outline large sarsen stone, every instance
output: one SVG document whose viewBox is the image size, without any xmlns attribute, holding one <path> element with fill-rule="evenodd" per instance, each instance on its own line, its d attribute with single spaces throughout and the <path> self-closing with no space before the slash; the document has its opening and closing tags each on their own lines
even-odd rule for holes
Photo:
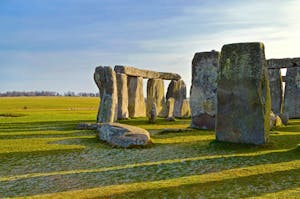
<svg viewBox="0 0 300 199">
<path fill-rule="evenodd" d="M 192 118 L 191 127 L 195 128 L 215 130 L 215 119 L 217 104 L 217 99 L 216 95 L 218 70 L 219 66 L 220 53 L 216 51 L 212 51 L 210 52 L 206 52 L 196 53 L 193 59 L 192 64 L 192 84 L 190 92 L 190 105 Z"/>
<path fill-rule="evenodd" d="M 117 81 L 118 97 L 118 119 L 126 119 L 129 117 L 128 106 L 128 94 L 127 79 L 127 75 L 123 74 L 118 74 L 117 72 L 116 76 Z"/>
<path fill-rule="evenodd" d="M 271 106 L 270 95 L 270 91 L 264 51 L 264 45 L 261 43 L 239 43 L 237 44 L 230 44 L 222 46 L 220 69 L 218 81 L 217 96 L 218 104 L 217 104 L 216 127 L 216 140 L 223 141 L 238 143 L 261 144 L 268 142 L 270 125 L 270 110 Z"/>
<path fill-rule="evenodd" d="M 284 113 L 288 115 L 290 119 L 291 118 L 300 118 L 300 64 L 299 67 L 287 68 L 286 79 L 285 95 L 284 99 Z"/>
<path fill-rule="evenodd" d="M 280 114 L 282 113 L 283 103 L 283 91 L 282 78 L 280 69 L 269 69 L 268 71 L 270 87 L 271 97 L 271 110 L 276 114 Z"/>
<path fill-rule="evenodd" d="M 99 109 L 97 117 L 97 121 L 100 122 L 112 122 L 116 121 L 117 117 L 118 102 L 117 91 L 116 75 L 112 68 L 108 66 L 100 66 L 95 68 L 94 79 L 99 89 L 100 97 L 101 101 L 100 102 Z"/>
<path fill-rule="evenodd" d="M 186 99 L 186 86 L 183 80 L 172 80 L 169 85 L 168 88 L 166 96 L 167 101 L 170 97 L 174 98 L 174 116 L 177 117 L 182 117 L 182 113 L 181 111 L 183 100 Z"/>
<path fill-rule="evenodd" d="M 169 80 L 180 80 L 181 78 L 181 76 L 179 74 L 173 73 L 159 72 L 147 70 L 140 69 L 130 66 L 126 66 L 116 65 L 114 69 L 117 73 L 122 73 L 126 74 L 130 76 L 136 76 L 151 79 L 156 79 L 154 78 Z"/>
</svg>

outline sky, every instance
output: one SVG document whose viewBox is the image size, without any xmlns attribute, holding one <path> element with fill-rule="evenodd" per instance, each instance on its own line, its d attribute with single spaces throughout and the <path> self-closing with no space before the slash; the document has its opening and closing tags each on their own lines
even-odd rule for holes
<svg viewBox="0 0 300 199">
<path fill-rule="evenodd" d="M 191 84 L 191 62 L 195 53 L 214 50 L 220 51 L 222 46 L 229 43 L 261 41 L 265 44 L 266 58 L 300 57 L 300 0 L 225 0 L 150 0 L 144 1 L 136 0 L 0 0 L 0 92 L 11 91 L 39 91 L 43 90 L 56 91 L 61 93 L 69 91 L 82 92 L 98 92 L 93 76 L 95 67 L 100 65 L 107 66 L 123 65 L 134 66 L 138 68 L 166 72 L 174 72 L 180 74 L 189 88 Z"/>
</svg>

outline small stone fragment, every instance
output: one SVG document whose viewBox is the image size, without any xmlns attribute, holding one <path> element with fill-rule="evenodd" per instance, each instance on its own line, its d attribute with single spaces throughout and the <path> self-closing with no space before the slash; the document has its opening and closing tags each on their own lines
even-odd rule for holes
<svg viewBox="0 0 300 199">
<path fill-rule="evenodd" d="M 155 103 L 153 103 L 151 109 L 151 111 L 149 115 L 149 123 L 155 123 L 156 122 L 157 114 L 157 107 Z"/>
</svg>

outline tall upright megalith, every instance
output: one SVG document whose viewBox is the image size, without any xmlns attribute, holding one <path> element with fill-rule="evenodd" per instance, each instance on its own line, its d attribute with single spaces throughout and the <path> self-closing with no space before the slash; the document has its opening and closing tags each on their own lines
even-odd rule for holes
<svg viewBox="0 0 300 199">
<path fill-rule="evenodd" d="M 169 85 L 168 88 L 166 96 L 166 99 L 169 99 L 170 97 L 174 98 L 175 102 L 174 103 L 174 116 L 177 117 L 182 117 L 181 110 L 182 104 L 184 99 L 186 99 L 186 86 L 183 80 L 172 80 Z"/>
<path fill-rule="evenodd" d="M 164 83 L 162 79 L 149 79 L 147 83 L 147 112 L 148 118 L 151 113 L 152 107 L 155 102 L 156 106 L 156 111 L 159 117 L 166 117 L 167 113 L 166 106 L 166 102 L 164 94 Z"/>
<path fill-rule="evenodd" d="M 284 112 L 288 114 L 289 118 L 300 118 L 300 66 L 296 67 L 297 66 L 289 68 L 287 70 L 285 81 L 285 88 L 284 107 Z"/>
<path fill-rule="evenodd" d="M 217 106 L 216 123 L 216 140 L 237 143 L 244 143 L 260 145 L 268 142 L 269 135 L 270 115 L 271 102 L 267 68 L 265 59 L 264 46 L 262 43 L 254 42 L 252 43 L 240 43 L 224 45 L 221 52 L 220 67 L 218 80 L 217 97 L 218 102 Z"/>
<path fill-rule="evenodd" d="M 211 51 L 209 52 L 204 52 L 196 53 L 193 59 L 192 64 L 192 83 L 190 93 L 190 104 L 192 120 L 191 123 L 191 127 L 195 128 L 215 130 L 215 119 L 217 104 L 217 99 L 216 95 L 218 70 L 219 66 L 220 53 L 216 51 Z"/>
<path fill-rule="evenodd" d="M 116 121 L 117 117 L 118 102 L 117 91 L 116 75 L 112 68 L 108 66 L 98 66 L 100 67 L 96 67 L 94 74 L 94 79 L 99 89 L 100 97 L 101 100 L 97 117 L 97 121 L 100 122 L 112 122 Z"/>
<path fill-rule="evenodd" d="M 117 73 L 116 76 L 117 81 L 118 99 L 118 119 L 126 119 L 129 117 L 128 106 L 128 91 L 127 80 L 127 76 L 128 75 L 124 74 Z"/>
<path fill-rule="evenodd" d="M 269 81 L 270 85 L 271 101 L 271 110 L 277 115 L 282 113 L 283 103 L 283 89 L 281 72 L 280 68 L 271 68 L 273 69 L 268 69 Z"/>
<path fill-rule="evenodd" d="M 128 86 L 128 107 L 129 115 L 131 118 L 140 117 L 145 117 L 146 115 L 146 109 L 144 96 L 143 91 L 143 78 L 141 77 L 132 76 L 128 76 L 127 82 Z"/>
</svg>

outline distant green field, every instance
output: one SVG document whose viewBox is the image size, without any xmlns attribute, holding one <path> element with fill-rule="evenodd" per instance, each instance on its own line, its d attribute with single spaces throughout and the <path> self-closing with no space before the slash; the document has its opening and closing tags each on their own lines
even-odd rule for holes
<svg viewBox="0 0 300 199">
<path fill-rule="evenodd" d="M 122 121 L 124 123 L 140 126 L 150 131 L 154 145 L 143 149 L 125 149 L 113 148 L 97 140 L 95 131 L 76 130 L 76 125 L 81 122 L 95 122 L 99 102 L 99 98 L 79 97 L 18 97 L 16 98 L 0 98 L 0 198 L 12 197 L 43 198 L 300 198 L 300 132 L 300 120 L 291 120 L 288 126 L 277 129 L 271 132 L 269 144 L 262 146 L 243 145 L 214 142 L 214 132 L 196 130 L 177 133 L 173 132 L 162 134 L 158 130 L 165 128 L 185 128 L 189 127 L 190 119 L 185 119 L 169 122 L 159 119 L 157 125 L 149 124 L 145 118 L 140 118 Z"/>
</svg>

